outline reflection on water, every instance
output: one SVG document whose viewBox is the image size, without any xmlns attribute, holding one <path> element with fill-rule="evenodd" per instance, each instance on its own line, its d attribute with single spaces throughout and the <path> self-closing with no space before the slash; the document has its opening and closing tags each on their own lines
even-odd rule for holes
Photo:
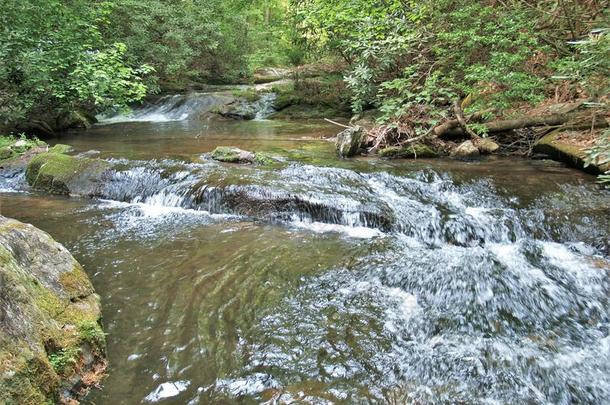
<svg viewBox="0 0 610 405">
<path fill-rule="evenodd" d="M 104 321 L 109 343 L 110 373 L 103 390 L 92 393 L 87 402 L 98 404 L 157 402 L 165 404 L 293 402 L 302 403 L 531 403 L 535 404 L 608 403 L 610 399 L 610 357 L 609 316 L 610 268 L 608 253 L 610 199 L 586 176 L 562 167 L 501 160 L 470 164 L 447 162 L 344 162 L 341 169 L 324 167 L 326 161 L 296 163 L 277 169 L 226 166 L 209 163 L 184 163 L 219 144 L 233 143 L 250 149 L 307 147 L 318 142 L 293 139 L 328 136 L 333 128 L 265 123 L 220 123 L 197 139 L 189 124 L 127 124 L 99 127 L 79 138 L 75 135 L 59 141 L 73 144 L 81 151 L 98 148 L 104 157 L 156 158 L 156 162 L 133 162 L 106 187 L 105 201 L 58 198 L 25 193 L 1 193 L 2 214 L 35 224 L 66 245 L 83 264 L 104 302 Z M 196 205 L 183 192 L 203 183 L 227 190 L 248 188 L 249 208 L 230 206 L 226 191 L 220 205 Z M 254 207 L 252 195 L 268 203 Z"/>
</svg>

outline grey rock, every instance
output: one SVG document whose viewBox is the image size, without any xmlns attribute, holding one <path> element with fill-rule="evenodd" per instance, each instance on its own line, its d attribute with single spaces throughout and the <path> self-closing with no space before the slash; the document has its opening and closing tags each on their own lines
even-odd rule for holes
<svg viewBox="0 0 610 405">
<path fill-rule="evenodd" d="M 337 135 L 336 144 L 336 149 L 339 156 L 343 158 L 355 156 L 361 149 L 363 145 L 365 138 L 365 132 L 363 128 L 359 126 L 355 126 L 346 129 Z"/>
</svg>

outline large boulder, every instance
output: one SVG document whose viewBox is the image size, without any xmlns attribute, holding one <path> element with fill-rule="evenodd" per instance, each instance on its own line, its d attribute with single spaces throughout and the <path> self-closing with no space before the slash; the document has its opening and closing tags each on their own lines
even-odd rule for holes
<svg viewBox="0 0 610 405">
<path fill-rule="evenodd" d="M 336 144 L 336 149 L 339 156 L 345 158 L 355 156 L 362 148 L 366 135 L 364 129 L 359 126 L 354 126 L 346 129 L 337 135 Z"/>
<path fill-rule="evenodd" d="M 38 154 L 29 161 L 26 171 L 26 180 L 33 188 L 54 194 L 66 195 L 75 194 L 87 196 L 96 196 L 100 185 L 104 177 L 110 170 L 110 165 L 108 162 L 98 159 L 70 156 L 60 153 L 50 151 L 45 153 Z"/>
<path fill-rule="evenodd" d="M 80 265 L 63 246 L 54 241 L 49 235 L 29 225 L 0 216 L 0 404 L 32 404 L 73 403 L 80 398 L 103 377 L 106 366 L 105 354 L 105 336 L 100 325 L 100 300 L 86 274 Z"/>
<path fill-rule="evenodd" d="M 457 159 L 466 160 L 471 160 L 480 157 L 480 152 L 478 148 L 474 144 L 472 141 L 468 140 L 459 145 L 451 154 L 451 156 Z"/>
</svg>

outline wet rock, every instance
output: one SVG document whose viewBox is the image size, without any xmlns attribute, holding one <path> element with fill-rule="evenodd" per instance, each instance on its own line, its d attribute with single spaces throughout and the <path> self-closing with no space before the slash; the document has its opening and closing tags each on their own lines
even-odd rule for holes
<svg viewBox="0 0 610 405">
<path fill-rule="evenodd" d="M 105 337 L 100 324 L 100 301 L 83 269 L 64 247 L 57 243 L 47 234 L 31 226 L 0 216 L 0 403 L 22 403 L 26 404 L 65 403 L 78 400 L 103 377 L 106 365 L 105 356 Z"/>
<path fill-rule="evenodd" d="M 499 145 L 490 139 L 486 138 L 481 139 L 481 140 L 478 145 L 479 152 L 482 154 L 492 154 L 496 153 L 499 149 Z"/>
<path fill-rule="evenodd" d="M 365 132 L 363 128 L 358 126 L 354 126 L 346 129 L 337 135 L 336 144 L 336 149 L 339 156 L 343 158 L 355 156 L 359 152 L 362 147 L 365 137 Z"/>
<path fill-rule="evenodd" d="M 256 158 L 256 154 L 252 152 L 242 150 L 238 148 L 232 147 L 218 147 L 211 153 L 211 158 L 218 161 L 228 163 L 254 163 Z"/>
<path fill-rule="evenodd" d="M 110 171 L 110 164 L 101 160 L 69 156 L 64 154 L 53 152 L 45 152 L 37 155 L 30 160 L 25 173 L 26 179 L 29 185 L 36 189 L 48 192 L 48 193 L 65 195 L 74 194 L 89 196 L 96 196 L 104 175 Z"/>
<path fill-rule="evenodd" d="M 379 151 L 379 156 L 381 157 L 393 159 L 404 158 L 433 158 L 438 157 L 438 154 L 428 146 L 421 144 L 415 144 L 415 145 L 400 147 L 391 147 L 385 148 Z"/>
<path fill-rule="evenodd" d="M 610 169 L 610 163 L 599 165 L 592 164 L 585 167 L 586 148 L 577 146 L 577 144 L 570 142 L 570 137 L 566 136 L 560 131 L 554 131 L 544 137 L 537 142 L 533 149 L 534 153 L 545 155 L 555 160 L 566 163 L 567 165 L 578 168 L 595 175 L 602 174 Z M 579 137 L 579 133 L 574 133 L 575 138 Z"/>
<path fill-rule="evenodd" d="M 246 101 L 237 101 L 230 104 L 225 105 L 217 106 L 212 112 L 217 114 L 223 117 L 238 120 L 253 120 L 256 116 L 257 112 L 255 106 L 250 103 Z"/>
<path fill-rule="evenodd" d="M 478 158 L 480 155 L 479 149 L 475 146 L 473 142 L 469 140 L 462 143 L 452 152 L 451 156 L 458 159 L 469 160 Z"/>
</svg>

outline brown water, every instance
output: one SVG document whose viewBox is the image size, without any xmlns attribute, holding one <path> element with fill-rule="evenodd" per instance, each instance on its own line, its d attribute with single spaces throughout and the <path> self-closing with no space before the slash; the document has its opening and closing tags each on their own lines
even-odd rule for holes
<svg viewBox="0 0 610 405">
<path fill-rule="evenodd" d="M 233 122 L 215 123 L 179 122 L 127 123 L 95 127 L 89 131 L 69 134 L 56 141 L 76 146 L 78 152 L 95 150 L 121 168 L 104 190 L 107 201 L 52 197 L 26 192 L 0 194 L 1 214 L 35 224 L 66 245 L 86 269 L 103 301 L 110 370 L 102 390 L 93 392 L 85 402 L 99 404 L 158 402 L 163 404 L 295 402 L 300 403 L 606 403 L 610 401 L 609 275 L 608 254 L 610 195 L 598 189 L 593 178 L 553 163 L 499 160 L 468 163 L 445 161 L 388 162 L 369 159 L 336 162 L 330 143 L 320 139 L 332 135 L 337 129 L 318 123 Z M 271 152 L 288 161 L 277 168 L 237 167 L 217 164 L 200 157 L 220 144 Z M 201 203 L 190 197 L 199 184 L 224 191 Z M 256 208 L 231 203 L 238 192 L 257 203 Z"/>
</svg>

